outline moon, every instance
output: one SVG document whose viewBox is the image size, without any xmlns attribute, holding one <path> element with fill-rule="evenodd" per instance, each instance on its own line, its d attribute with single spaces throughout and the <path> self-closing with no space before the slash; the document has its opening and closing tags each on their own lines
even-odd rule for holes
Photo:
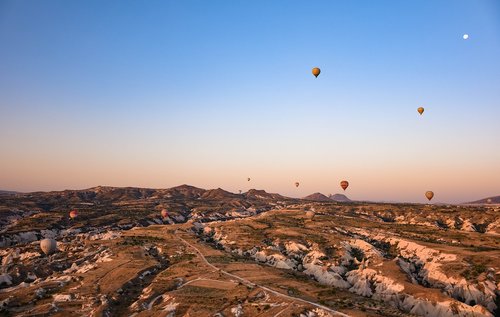
<svg viewBox="0 0 500 317">
<path fill-rule="evenodd" d="M 466 40 L 470 37 L 469 36 L 468 34 L 464 34 L 463 37 L 464 40 Z"/>
</svg>

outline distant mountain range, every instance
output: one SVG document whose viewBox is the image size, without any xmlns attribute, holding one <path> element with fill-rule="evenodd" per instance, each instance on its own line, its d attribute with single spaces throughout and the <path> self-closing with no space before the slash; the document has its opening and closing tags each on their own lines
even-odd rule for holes
<svg viewBox="0 0 500 317">
<path fill-rule="evenodd" d="M 0 195 L 13 195 L 18 194 L 18 192 L 12 191 L 0 190 Z"/>
<path fill-rule="evenodd" d="M 129 187 L 122 187 L 100 186 L 79 190 L 71 190 L 40 192 L 21 193 L 9 191 L 0 191 L 0 194 L 4 200 L 10 199 L 14 199 L 37 202 L 41 205 L 53 206 L 95 203 L 102 204 L 107 204 L 136 201 L 149 202 L 169 200 L 170 201 L 175 200 L 224 201 L 236 205 L 235 201 L 242 201 L 246 200 L 266 202 L 273 201 L 296 200 L 273 193 L 268 193 L 262 190 L 251 189 L 244 193 L 238 194 L 227 191 L 220 188 L 207 190 L 188 185 L 181 185 L 175 187 L 164 189 L 160 189 Z"/>
<path fill-rule="evenodd" d="M 349 198 L 342 194 L 338 194 L 332 195 L 327 196 L 318 192 L 307 196 L 303 198 L 304 200 L 317 201 L 332 202 L 330 201 L 343 202 L 349 202 L 353 201 L 349 199 Z"/>
<path fill-rule="evenodd" d="M 500 196 L 492 196 L 494 197 L 489 197 L 482 199 L 470 202 L 469 202 L 463 204 L 500 204 Z"/>
<path fill-rule="evenodd" d="M 251 189 L 244 193 L 238 194 L 227 191 L 220 188 L 207 190 L 188 185 L 182 185 L 166 189 L 160 189 L 129 187 L 122 187 L 100 186 L 79 190 L 71 190 L 40 192 L 21 193 L 13 191 L 0 190 L 0 195 L 6 196 L 17 195 L 27 198 L 41 198 L 60 203 L 75 203 L 103 201 L 110 202 L 125 201 L 147 199 L 198 199 L 209 200 L 232 199 L 282 200 L 293 199 L 274 193 L 268 193 L 263 190 Z M 352 202 L 349 198 L 342 194 L 329 195 L 329 197 L 318 192 L 302 198 L 305 200 L 330 202 L 332 201 L 341 202 Z"/>
</svg>

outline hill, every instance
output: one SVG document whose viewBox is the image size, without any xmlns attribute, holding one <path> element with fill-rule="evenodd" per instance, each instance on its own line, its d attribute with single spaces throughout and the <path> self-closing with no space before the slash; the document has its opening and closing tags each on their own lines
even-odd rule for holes
<svg viewBox="0 0 500 317">
<path fill-rule="evenodd" d="M 290 198 L 282 196 L 278 194 L 274 193 L 268 193 L 264 190 L 250 189 L 248 192 L 244 193 L 244 194 L 247 199 L 251 199 L 272 200 L 283 200 L 290 199 Z"/>
<path fill-rule="evenodd" d="M 317 201 L 327 201 L 331 202 L 332 200 L 326 196 L 318 192 L 307 196 L 303 198 L 304 200 Z"/>
<path fill-rule="evenodd" d="M 500 204 L 500 194 L 499 196 L 495 196 L 489 197 L 471 202 L 463 203 L 466 204 Z"/>
<path fill-rule="evenodd" d="M 18 192 L 12 191 L 0 190 L 0 195 L 13 195 L 18 194 Z"/>
<path fill-rule="evenodd" d="M 342 194 L 336 194 L 332 195 L 329 195 L 329 198 L 334 201 L 339 202 L 353 202 L 348 197 Z"/>
</svg>

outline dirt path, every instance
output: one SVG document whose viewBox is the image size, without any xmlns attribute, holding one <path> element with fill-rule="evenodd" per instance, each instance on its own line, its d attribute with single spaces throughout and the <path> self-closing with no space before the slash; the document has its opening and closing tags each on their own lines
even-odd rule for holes
<svg viewBox="0 0 500 317">
<path fill-rule="evenodd" d="M 188 242 L 176 234 L 174 234 L 175 237 L 194 250 L 207 265 L 215 270 L 220 272 L 226 275 L 241 281 L 244 285 L 254 287 L 258 287 L 275 295 L 292 301 L 305 303 L 311 305 L 329 312 L 337 316 L 349 317 L 349 315 L 336 311 L 320 304 L 303 299 L 296 297 L 289 296 L 269 288 L 265 286 L 254 283 L 248 280 L 233 274 L 220 269 L 209 262 L 197 247 Z"/>
</svg>

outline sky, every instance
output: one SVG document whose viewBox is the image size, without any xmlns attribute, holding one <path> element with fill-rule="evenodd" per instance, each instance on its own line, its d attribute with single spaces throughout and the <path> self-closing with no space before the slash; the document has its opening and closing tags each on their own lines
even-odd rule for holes
<svg viewBox="0 0 500 317">
<path fill-rule="evenodd" d="M 345 179 L 351 183 L 345 194 L 355 200 L 425 202 L 424 191 L 433 190 L 436 202 L 458 203 L 500 194 L 500 2 L 495 0 L 321 1 L 214 0 L 152 1 L 70 1 L 0 0 L 0 189 L 22 191 L 81 189 L 99 185 L 165 188 L 183 184 L 234 191 L 256 188 L 298 198 L 318 191 L 326 194 L 342 192 L 338 182 Z M 322 68 L 318 79 L 310 73 L 313 67 Z M 416 112 L 419 105 L 426 109 L 422 117 Z"/>
</svg>

